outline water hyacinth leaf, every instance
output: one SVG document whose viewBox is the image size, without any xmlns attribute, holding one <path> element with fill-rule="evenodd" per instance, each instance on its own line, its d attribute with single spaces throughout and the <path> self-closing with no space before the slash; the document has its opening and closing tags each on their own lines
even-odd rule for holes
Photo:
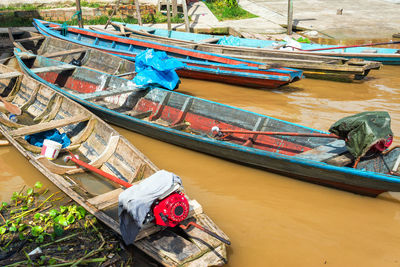
<svg viewBox="0 0 400 267">
<path fill-rule="evenodd" d="M 9 231 L 12 232 L 16 232 L 17 230 L 16 226 L 14 225 L 16 224 L 12 224 L 9 228 Z"/>
<path fill-rule="evenodd" d="M 11 198 L 11 200 L 15 201 L 16 200 L 17 200 L 19 195 L 18 192 L 13 192 L 13 194 Z"/>
<path fill-rule="evenodd" d="M 27 191 L 27 195 L 30 196 L 34 193 L 34 192 L 33 188 L 28 188 Z"/>
<path fill-rule="evenodd" d="M 69 224 L 73 224 L 75 221 L 75 216 L 73 214 L 69 214 L 67 217 L 67 220 Z"/>
<path fill-rule="evenodd" d="M 18 231 L 21 232 L 25 230 L 27 226 L 28 225 L 23 224 L 19 226 Z"/>
<path fill-rule="evenodd" d="M 60 213 L 55 209 L 53 209 L 49 211 L 49 216 L 53 218 L 54 218 Z"/>
<path fill-rule="evenodd" d="M 86 211 L 83 207 L 79 206 L 77 208 L 78 213 L 79 211 L 78 219 L 81 219 L 85 217 L 86 215 Z"/>
<path fill-rule="evenodd" d="M 40 213 L 36 213 L 34 216 L 34 219 L 37 220 L 41 220 L 43 216 L 44 215 Z"/>
<path fill-rule="evenodd" d="M 25 210 L 24 211 L 28 209 L 28 206 L 24 205 L 21 207 L 21 210 Z"/>
<path fill-rule="evenodd" d="M 36 240 L 37 243 L 42 243 L 44 240 L 44 236 L 43 235 L 39 235 Z"/>
<path fill-rule="evenodd" d="M 26 237 L 25 237 L 23 233 L 19 233 L 19 240 L 22 240 L 20 241 L 25 240 Z"/>
<path fill-rule="evenodd" d="M 68 210 L 69 209 L 65 206 L 60 206 L 59 210 L 60 208 L 60 213 L 62 214 Z"/>
<path fill-rule="evenodd" d="M 38 182 L 35 183 L 34 187 L 38 189 L 39 189 L 44 185 L 42 183 L 38 181 Z"/>
<path fill-rule="evenodd" d="M 62 215 L 59 215 L 53 220 L 57 223 L 63 226 L 68 226 L 68 222 L 66 218 Z"/>
<path fill-rule="evenodd" d="M 0 235 L 2 235 L 7 231 L 6 227 L 0 227 Z"/>
<path fill-rule="evenodd" d="M 31 233 L 32 235 L 36 237 L 40 235 L 44 230 L 41 226 L 34 226 L 33 228 L 32 226 Z"/>
<path fill-rule="evenodd" d="M 64 231 L 63 227 L 60 225 L 56 223 L 53 226 L 54 232 L 56 236 L 59 236 L 63 235 Z"/>
<path fill-rule="evenodd" d="M 21 222 L 22 218 L 17 218 L 15 222 L 15 224 L 19 224 Z"/>
<path fill-rule="evenodd" d="M 57 263 L 57 260 L 53 258 L 50 258 L 48 262 L 49 265 L 53 265 Z"/>
</svg>

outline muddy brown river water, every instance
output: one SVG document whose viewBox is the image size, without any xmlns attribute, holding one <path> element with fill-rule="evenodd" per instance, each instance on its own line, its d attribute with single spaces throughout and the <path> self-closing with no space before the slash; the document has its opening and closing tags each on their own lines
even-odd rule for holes
<svg viewBox="0 0 400 267">
<path fill-rule="evenodd" d="M 117 129 L 141 150 L 159 167 L 176 173 L 181 176 L 187 192 L 201 203 L 205 212 L 231 237 L 232 245 L 229 249 L 229 266 L 400 266 L 400 203 L 383 199 L 366 197 L 342 191 L 308 183 L 237 164 L 221 159 L 165 143 L 119 128 Z M 396 144 L 400 144 L 400 67 L 385 66 L 379 71 L 374 71 L 362 82 L 346 83 L 312 80 L 304 80 L 278 90 L 257 90 L 220 84 L 184 79 L 178 91 L 196 96 L 231 105 L 319 129 L 327 130 L 331 124 L 345 116 L 364 111 L 377 110 L 387 110 L 392 118 L 392 129 L 395 135 Z M 8 200 L 13 191 L 19 190 L 23 185 L 32 185 L 38 180 L 51 187 L 49 182 L 20 155 L 13 147 L 0 147 L 0 200 Z"/>
</svg>

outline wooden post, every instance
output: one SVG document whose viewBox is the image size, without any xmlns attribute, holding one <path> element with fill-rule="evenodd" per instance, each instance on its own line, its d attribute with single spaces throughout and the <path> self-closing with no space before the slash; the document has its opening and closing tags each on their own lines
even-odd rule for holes
<svg viewBox="0 0 400 267">
<path fill-rule="evenodd" d="M 287 34 L 290 35 L 292 34 L 293 20 L 293 0 L 288 0 L 288 15 L 287 30 Z"/>
<path fill-rule="evenodd" d="M 139 0 L 135 0 L 135 4 L 137 15 L 138 22 L 140 26 L 142 26 L 142 22 L 141 18 L 140 9 Z"/>
<path fill-rule="evenodd" d="M 83 15 L 82 12 L 80 2 L 80 0 L 76 0 L 76 8 L 79 13 L 80 11 L 80 14 L 78 14 L 78 24 L 80 28 L 83 28 L 82 15 Z"/>
<path fill-rule="evenodd" d="M 184 16 L 185 24 L 185 28 L 186 32 L 189 32 L 190 30 L 188 15 L 187 8 L 186 0 L 180 0 L 182 1 L 182 5 Z"/>
<path fill-rule="evenodd" d="M 169 0 L 166 0 L 167 6 L 167 16 L 168 30 L 170 33 L 171 29 L 172 31 L 171 24 L 170 4 Z"/>
<path fill-rule="evenodd" d="M 112 18 L 116 13 L 119 7 L 120 1 L 122 0 L 118 0 L 115 6 L 114 7 L 112 12 L 108 19 L 108 20 L 104 28 L 105 30 L 111 22 Z"/>
<path fill-rule="evenodd" d="M 173 17 L 177 16 L 177 0 L 172 0 L 172 17 Z"/>
</svg>

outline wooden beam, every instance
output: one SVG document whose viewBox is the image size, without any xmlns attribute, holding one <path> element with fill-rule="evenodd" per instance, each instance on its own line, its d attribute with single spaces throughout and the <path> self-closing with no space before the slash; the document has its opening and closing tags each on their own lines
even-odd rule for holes
<svg viewBox="0 0 400 267">
<path fill-rule="evenodd" d="M 172 0 L 172 15 L 173 17 L 177 16 L 178 13 L 177 8 L 177 0 Z"/>
<path fill-rule="evenodd" d="M 91 93 L 83 94 L 76 94 L 76 96 L 89 101 L 95 99 L 107 97 L 121 94 L 128 93 L 136 91 L 140 91 L 140 89 L 136 88 L 128 88 L 130 89 L 110 90 L 100 91 Z"/>
<path fill-rule="evenodd" d="M 0 79 L 5 79 L 18 77 L 22 75 L 22 73 L 18 72 L 7 72 L 9 73 L 4 73 L 0 74 Z"/>
<path fill-rule="evenodd" d="M 38 68 L 34 68 L 30 70 L 34 73 L 49 72 L 61 71 L 72 70 L 76 68 L 77 66 L 69 64 L 59 64 L 61 65 L 53 66 L 44 67 Z"/>
<path fill-rule="evenodd" d="M 170 1 L 168 0 L 166 0 L 167 8 L 167 17 L 168 29 L 170 35 L 171 27 L 171 21 L 170 6 Z"/>
<path fill-rule="evenodd" d="M 79 12 L 81 13 L 77 15 L 79 27 L 82 28 L 83 28 L 82 15 L 83 15 L 82 12 L 81 7 L 80 0 L 76 0 L 76 6 L 77 12 Z"/>
<path fill-rule="evenodd" d="M 14 41 L 21 42 L 19 43 L 24 42 L 38 40 L 46 39 L 45 38 L 45 37 L 41 35 L 39 36 L 35 36 L 27 38 L 17 39 Z"/>
<path fill-rule="evenodd" d="M 135 0 L 135 4 L 137 15 L 138 22 L 141 27 L 143 25 L 142 22 L 140 10 L 139 0 Z"/>
<path fill-rule="evenodd" d="M 288 18 L 287 29 L 287 34 L 290 35 L 292 34 L 293 20 L 293 0 L 288 0 L 288 15 L 287 20 Z"/>
<path fill-rule="evenodd" d="M 55 57 L 68 55 L 80 53 L 88 51 L 88 49 L 86 48 L 76 48 L 78 49 L 73 49 L 69 50 L 61 51 L 50 53 L 46 53 L 42 55 L 44 57 L 51 58 Z"/>
<path fill-rule="evenodd" d="M 186 0 L 182 0 L 182 7 L 184 15 L 185 27 L 186 32 L 190 32 L 190 27 L 189 23 L 188 14 L 186 2 Z"/>
<path fill-rule="evenodd" d="M 54 120 L 49 122 L 36 124 L 34 125 L 22 127 L 18 129 L 11 132 L 10 135 L 14 137 L 19 136 L 28 135 L 53 129 L 62 127 L 71 124 L 79 123 L 80 122 L 89 120 L 90 117 L 86 115 L 76 115 L 76 116 L 65 118 L 66 119 Z"/>
<path fill-rule="evenodd" d="M 8 28 L 8 32 L 9 38 L 12 43 L 14 43 L 15 40 L 12 33 L 12 28 Z"/>
</svg>

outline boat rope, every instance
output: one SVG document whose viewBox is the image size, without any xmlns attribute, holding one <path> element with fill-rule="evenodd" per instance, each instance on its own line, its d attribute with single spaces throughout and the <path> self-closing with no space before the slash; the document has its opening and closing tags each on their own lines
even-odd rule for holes
<svg viewBox="0 0 400 267">
<path fill-rule="evenodd" d="M 65 22 L 61 25 L 61 35 L 66 36 L 66 35 L 68 31 L 68 22 L 72 21 L 76 15 L 78 20 L 78 21 L 82 19 L 82 13 L 79 9 L 75 14 L 73 14 L 69 20 Z"/>
</svg>

